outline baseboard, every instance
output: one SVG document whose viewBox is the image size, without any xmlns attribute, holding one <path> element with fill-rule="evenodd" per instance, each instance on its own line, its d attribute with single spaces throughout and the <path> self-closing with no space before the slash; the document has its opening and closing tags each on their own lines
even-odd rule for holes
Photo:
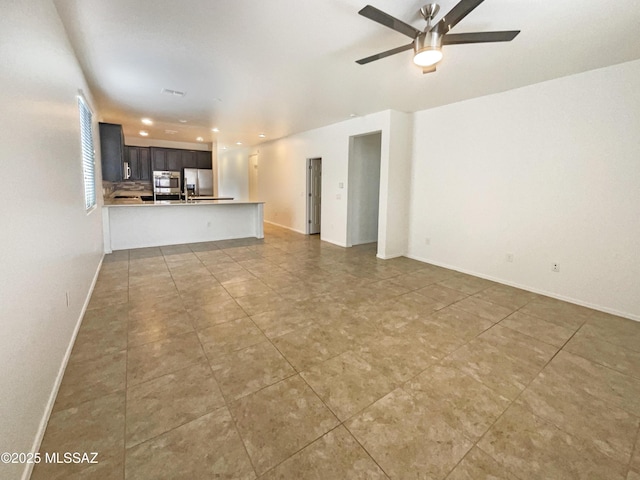
<svg viewBox="0 0 640 480">
<path fill-rule="evenodd" d="M 459 267 L 437 262 L 416 255 L 406 254 L 407 257 L 421 262 L 449 269 L 488 280 L 505 285 L 510 286 L 556 299 L 595 310 L 640 322 L 640 316 L 628 312 L 624 312 L 570 297 L 565 296 L 552 292 L 524 285 L 468 270 L 459 268 Z"/>
<path fill-rule="evenodd" d="M 402 253 L 397 253 L 399 254 L 383 255 L 377 254 L 376 257 L 381 259 L 383 260 L 387 260 L 400 257 L 407 256 L 406 254 Z"/>
<path fill-rule="evenodd" d="M 282 228 L 298 233 L 304 235 L 306 235 L 306 232 L 295 229 L 291 227 L 279 224 L 275 222 L 264 220 L 263 219 L 264 223 L 265 223 Z"/>
<path fill-rule="evenodd" d="M 77 321 L 69 344 L 59 370 L 42 418 L 31 450 L 34 453 L 39 451 L 54 404 L 74 345 L 78 333 L 98 278 L 104 258 L 104 253 L 101 258 L 91 284 L 86 298 Z M 33 470 L 34 463 L 27 463 L 23 472 L 21 480 L 29 480 Z"/>
</svg>

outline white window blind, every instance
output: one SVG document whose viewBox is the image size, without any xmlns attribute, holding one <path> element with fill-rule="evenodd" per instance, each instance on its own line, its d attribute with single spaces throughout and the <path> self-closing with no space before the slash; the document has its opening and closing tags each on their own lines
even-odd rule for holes
<svg viewBox="0 0 640 480">
<path fill-rule="evenodd" d="M 80 117 L 81 143 L 82 151 L 82 162 L 84 177 L 85 207 L 88 210 L 95 206 L 96 202 L 95 175 L 95 161 L 94 146 L 92 130 L 92 113 L 80 95 L 78 101 Z"/>
</svg>

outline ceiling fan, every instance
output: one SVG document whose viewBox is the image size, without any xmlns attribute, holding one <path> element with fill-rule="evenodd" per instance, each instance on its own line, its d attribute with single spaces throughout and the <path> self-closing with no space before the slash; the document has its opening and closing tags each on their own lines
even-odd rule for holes
<svg viewBox="0 0 640 480">
<path fill-rule="evenodd" d="M 450 12 L 443 16 L 441 20 L 432 25 L 433 20 L 439 10 L 439 5 L 435 3 L 424 5 L 419 11 L 427 23 L 425 29 L 421 31 L 406 23 L 370 5 L 366 6 L 357 13 L 363 16 L 412 38 L 412 42 L 408 44 L 358 60 L 357 63 L 363 65 L 410 49 L 414 50 L 414 63 L 422 68 L 424 73 L 436 72 L 436 65 L 443 57 L 442 46 L 447 45 L 478 43 L 501 42 L 512 41 L 521 31 L 502 31 L 480 32 L 453 34 L 449 33 L 459 22 L 485 0 L 461 0 Z"/>
</svg>

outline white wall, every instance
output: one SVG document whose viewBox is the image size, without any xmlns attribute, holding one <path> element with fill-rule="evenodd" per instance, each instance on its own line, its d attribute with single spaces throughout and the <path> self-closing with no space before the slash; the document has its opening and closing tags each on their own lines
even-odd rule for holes
<svg viewBox="0 0 640 480">
<path fill-rule="evenodd" d="M 407 217 L 408 207 L 407 183 L 400 186 L 395 177 L 403 176 L 408 183 L 408 168 L 410 164 L 411 117 L 399 112 L 385 111 L 356 118 L 259 145 L 260 167 L 258 178 L 260 200 L 265 201 L 265 220 L 290 228 L 301 233 L 305 233 L 306 211 L 306 159 L 322 157 L 322 212 L 321 239 L 338 245 L 347 246 L 347 221 L 348 211 L 347 202 L 349 137 L 376 132 L 382 133 L 379 237 L 379 256 L 389 257 L 406 253 L 406 233 L 392 228 L 396 224 L 389 218 L 393 216 Z M 393 203 L 394 209 L 386 209 L 387 202 Z M 406 203 L 401 206 L 401 199 L 406 199 Z M 398 122 L 392 128 L 392 121 Z M 339 188 L 341 182 L 345 187 Z"/>
<path fill-rule="evenodd" d="M 640 88 L 640 61 L 627 63 L 417 113 L 415 119 L 409 252 L 414 257 L 598 308 L 640 320 Z M 560 264 L 560 273 L 551 272 L 554 261 Z M 505 262 L 506 253 L 514 254 L 514 263 Z"/>
<path fill-rule="evenodd" d="M 232 197 L 236 200 L 245 201 L 249 199 L 249 179 L 248 174 L 250 149 L 246 148 L 236 148 L 231 150 L 223 150 L 218 152 L 217 169 L 218 175 L 218 195 L 222 197 Z"/>
<path fill-rule="evenodd" d="M 45 0 L 22 1 L 9 0 L 4 2 L 0 22 L 0 137 L 0 166 L 9 176 L 3 187 L 3 199 L 0 205 L 2 232 L 0 238 L 0 452 L 29 452 L 40 437 L 42 424 L 47 418 L 58 375 L 102 256 L 101 214 L 99 207 L 87 215 L 84 206 L 77 93 L 82 88 L 91 101 L 84 79 L 52 2 Z M 0 464 L 0 478 L 19 478 L 25 466 Z M 66 307 L 65 293 L 70 292 L 71 305 Z"/>
<path fill-rule="evenodd" d="M 350 138 L 351 143 L 348 173 L 349 177 L 348 192 L 348 245 L 355 245 L 376 242 L 378 238 L 378 226 L 381 156 L 381 133 L 377 133 L 358 136 Z"/>
</svg>

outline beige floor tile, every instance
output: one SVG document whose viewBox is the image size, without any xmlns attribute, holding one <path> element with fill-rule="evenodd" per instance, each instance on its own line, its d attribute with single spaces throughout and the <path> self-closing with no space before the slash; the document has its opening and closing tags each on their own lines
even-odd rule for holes
<svg viewBox="0 0 640 480">
<path fill-rule="evenodd" d="M 289 301 L 284 299 L 275 293 L 263 293 L 259 294 L 252 294 L 237 298 L 237 301 L 247 314 L 251 316 L 261 313 L 269 311 L 281 309 L 286 307 L 291 304 Z"/>
<path fill-rule="evenodd" d="M 538 340 L 561 348 L 569 339 L 575 333 L 575 329 L 561 326 L 530 315 L 524 314 L 519 311 L 517 311 L 501 321 L 500 325 L 530 336 Z"/>
<path fill-rule="evenodd" d="M 592 310 L 565 302 L 547 297 L 543 297 L 539 296 L 521 309 L 521 313 L 532 315 L 547 321 L 570 328 L 577 329 L 590 318 Z"/>
<path fill-rule="evenodd" d="M 264 341 L 220 358 L 211 362 L 211 367 L 223 393 L 229 401 L 233 401 L 275 383 L 296 373 L 292 367 L 270 342 Z"/>
<path fill-rule="evenodd" d="M 568 343 L 565 347 L 564 350 L 620 372 L 634 377 L 640 380 L 640 350 L 630 350 L 622 346 L 598 339 L 588 334 L 584 334 L 581 329 Z"/>
<path fill-rule="evenodd" d="M 186 309 L 192 320 L 193 325 L 197 329 L 202 329 L 242 318 L 247 316 L 243 309 L 232 299 L 219 301 L 218 300 L 203 302 L 197 302 L 193 304 L 187 304 Z"/>
<path fill-rule="evenodd" d="M 640 416 L 640 380 L 592 362 L 579 356 L 563 351 L 559 352 L 556 356 L 544 370 L 546 384 L 551 388 L 556 388 L 566 385 L 618 407 L 636 416 Z"/>
<path fill-rule="evenodd" d="M 197 332 L 206 354 L 210 362 L 214 363 L 223 357 L 231 353 L 267 340 L 262 333 L 248 317 L 246 317 L 203 329 Z"/>
<path fill-rule="evenodd" d="M 124 450 L 121 455 L 117 457 L 111 457 L 103 460 L 99 460 L 97 464 L 93 464 L 86 468 L 72 474 L 65 478 L 65 480 L 124 480 Z M 35 477 L 31 477 L 35 480 Z"/>
<path fill-rule="evenodd" d="M 444 420 L 456 430 L 464 432 L 467 437 L 474 440 L 478 440 L 511 403 L 509 399 L 501 396 L 478 381 L 456 369 L 438 365 L 434 365 L 409 381 L 403 388 L 418 400 L 426 405 L 432 405 L 433 410 L 439 412 Z"/>
<path fill-rule="evenodd" d="M 251 317 L 254 322 L 264 333 L 268 338 L 273 338 L 287 334 L 301 328 L 310 326 L 314 324 L 315 315 L 303 308 L 298 308 L 291 306 L 280 310 L 270 311 L 255 315 Z"/>
<path fill-rule="evenodd" d="M 438 284 L 451 289 L 457 290 L 468 295 L 473 295 L 492 286 L 496 285 L 494 282 L 484 279 L 465 274 L 459 273 L 451 276 L 437 283 Z"/>
<path fill-rule="evenodd" d="M 477 447 L 473 447 L 460 463 L 454 469 L 449 476 L 446 477 L 446 480 L 478 480 L 482 479 L 489 480 L 520 480 L 510 473 L 495 460 Z"/>
<path fill-rule="evenodd" d="M 237 283 L 240 283 L 248 281 L 256 280 L 256 278 L 252 273 L 238 265 L 235 263 L 233 267 L 227 267 L 226 269 L 218 271 L 214 270 L 213 273 L 217 281 L 221 283 L 222 285 L 227 286 Z"/>
<path fill-rule="evenodd" d="M 171 480 L 179 478 L 197 479 L 212 478 L 230 478 L 246 480 L 257 478 L 226 407 L 222 407 L 168 432 L 127 450 L 126 457 L 126 479 L 162 479 Z"/>
<path fill-rule="evenodd" d="M 315 394 L 298 375 L 282 381 L 232 403 L 229 407 L 256 471 L 260 475 L 289 457 L 336 426 L 339 422 Z"/>
<path fill-rule="evenodd" d="M 624 479 L 626 466 L 615 461 L 596 450 L 589 444 L 564 432 L 551 424 L 537 417 L 527 410 L 518 406 L 512 406 L 506 412 L 480 441 L 478 446 L 494 458 L 503 466 L 520 478 L 545 480 L 552 479 L 556 480 L 571 479 Z"/>
<path fill-rule="evenodd" d="M 637 431 L 640 424 L 639 418 L 611 404 L 590 395 L 566 382 L 562 382 L 553 371 L 549 373 L 545 369 L 518 398 L 518 403 L 526 407 L 539 417 L 544 419 L 566 432 L 581 438 L 601 452 L 622 463 L 627 463 L 631 455 Z"/>
<path fill-rule="evenodd" d="M 224 287 L 233 298 L 245 297 L 249 295 L 275 294 L 275 292 L 258 279 L 254 278 L 254 279 L 234 283 L 224 284 Z"/>
<path fill-rule="evenodd" d="M 200 363 L 205 360 L 204 352 L 196 334 L 191 332 L 164 340 L 130 348 L 128 352 L 127 365 L 127 383 L 128 387 L 171 373 L 186 367 Z"/>
<path fill-rule="evenodd" d="M 338 418 L 343 421 L 385 395 L 395 387 L 395 381 L 383 370 L 368 362 L 362 357 L 351 351 L 346 352 L 314 366 L 300 374 Z"/>
<path fill-rule="evenodd" d="M 127 348 L 127 318 L 126 307 L 123 309 L 117 309 L 113 312 L 106 312 L 102 309 L 87 311 L 84 318 L 75 341 L 72 352 L 72 356 L 79 362 L 86 361 L 107 355 L 119 352 Z M 104 312 L 105 315 L 92 315 L 98 312 Z"/>
<path fill-rule="evenodd" d="M 474 314 L 482 318 L 487 319 L 495 323 L 510 315 L 513 311 L 513 309 L 509 308 L 474 297 L 468 297 L 452 305 L 457 309 L 463 310 Z"/>
<path fill-rule="evenodd" d="M 130 387 L 127 392 L 127 405 L 126 446 L 131 447 L 188 422 L 224 405 L 224 400 L 210 368 L 205 362 L 162 376 L 141 384 Z"/>
<path fill-rule="evenodd" d="M 640 473 L 640 430 L 636 439 L 635 447 L 635 451 L 633 455 L 630 463 L 630 467 L 631 469 L 636 471 L 636 472 Z"/>
<path fill-rule="evenodd" d="M 422 338 L 416 338 L 392 335 L 382 335 L 368 344 L 357 347 L 355 351 L 358 355 L 398 385 L 416 375 L 445 355 L 444 353 L 426 344 Z"/>
<path fill-rule="evenodd" d="M 613 316 L 603 314 L 604 316 L 589 319 L 587 324 L 582 327 L 581 332 L 583 334 L 624 347 L 630 350 L 640 351 L 640 322 Z"/>
<path fill-rule="evenodd" d="M 343 426 L 339 426 L 288 459 L 260 478 L 264 480 L 287 480 L 291 479 L 306 480 L 349 479 L 358 480 L 382 480 L 388 478 L 375 462 L 368 455 Z"/>
<path fill-rule="evenodd" d="M 469 312 L 455 308 L 455 305 L 439 310 L 422 321 L 427 324 L 434 324 L 450 330 L 452 334 L 466 341 L 468 341 L 476 337 L 493 326 L 493 322 Z"/>
<path fill-rule="evenodd" d="M 504 306 L 515 310 L 527 304 L 536 298 L 536 294 L 527 291 L 504 285 L 500 285 L 498 284 L 480 292 L 474 295 L 477 298 Z"/>
<path fill-rule="evenodd" d="M 40 448 L 41 454 L 57 452 L 62 459 L 65 452 L 98 452 L 97 458 L 99 462 L 108 458 L 121 456 L 124 448 L 125 408 L 125 392 L 123 391 L 101 397 L 52 414 L 47 425 L 47 429 Z M 87 464 L 72 464 L 40 463 L 33 478 L 52 479 L 65 479 L 75 472 L 82 470 Z"/>
<path fill-rule="evenodd" d="M 431 410 L 402 389 L 397 389 L 375 403 L 344 424 L 347 428 L 391 478 L 444 478 L 463 457 L 473 445 L 459 430 L 455 430 L 444 421 L 438 413 Z"/>
<path fill-rule="evenodd" d="M 556 348 L 533 339 L 506 328 L 496 325 L 491 329 L 445 358 L 442 364 L 459 369 L 509 399 L 514 399 L 535 377 L 556 352 Z"/>
<path fill-rule="evenodd" d="M 312 325 L 273 339 L 273 343 L 285 357 L 298 371 L 302 371 L 348 350 L 353 346 L 345 332 L 316 325 Z"/>
<path fill-rule="evenodd" d="M 172 314 L 150 315 L 144 317 L 140 316 L 129 321 L 128 336 L 128 346 L 131 347 L 167 339 L 177 335 L 193 332 L 194 330 L 190 317 L 186 312 Z"/>
<path fill-rule="evenodd" d="M 107 455 L 96 465 L 35 467 L 33 478 L 124 478 L 125 440 L 129 439 L 126 462 L 127 478 L 255 478 L 255 467 L 268 478 L 416 478 L 457 480 L 484 478 L 629 478 L 640 480 L 640 373 L 640 323 L 406 258 L 376 259 L 377 244 L 361 245 L 347 249 L 267 224 L 263 241 L 252 238 L 116 252 L 105 257 L 68 366 L 45 438 L 65 450 L 87 440 L 104 443 Z M 343 427 L 330 408 L 347 423 Z M 246 449 L 258 463 L 251 465 Z M 479 437 L 482 448 L 471 446 Z"/>
<path fill-rule="evenodd" d="M 126 383 L 126 350 L 89 359 L 77 359 L 73 354 L 70 358 L 54 405 L 54 411 L 63 410 L 89 400 L 95 399 L 111 393 L 124 390 Z"/>
<path fill-rule="evenodd" d="M 446 305 L 449 305 L 455 302 L 462 300 L 468 296 L 468 295 L 458 290 L 452 289 L 439 284 L 433 284 L 417 290 L 415 292 L 427 297 L 432 298 Z"/>
</svg>

